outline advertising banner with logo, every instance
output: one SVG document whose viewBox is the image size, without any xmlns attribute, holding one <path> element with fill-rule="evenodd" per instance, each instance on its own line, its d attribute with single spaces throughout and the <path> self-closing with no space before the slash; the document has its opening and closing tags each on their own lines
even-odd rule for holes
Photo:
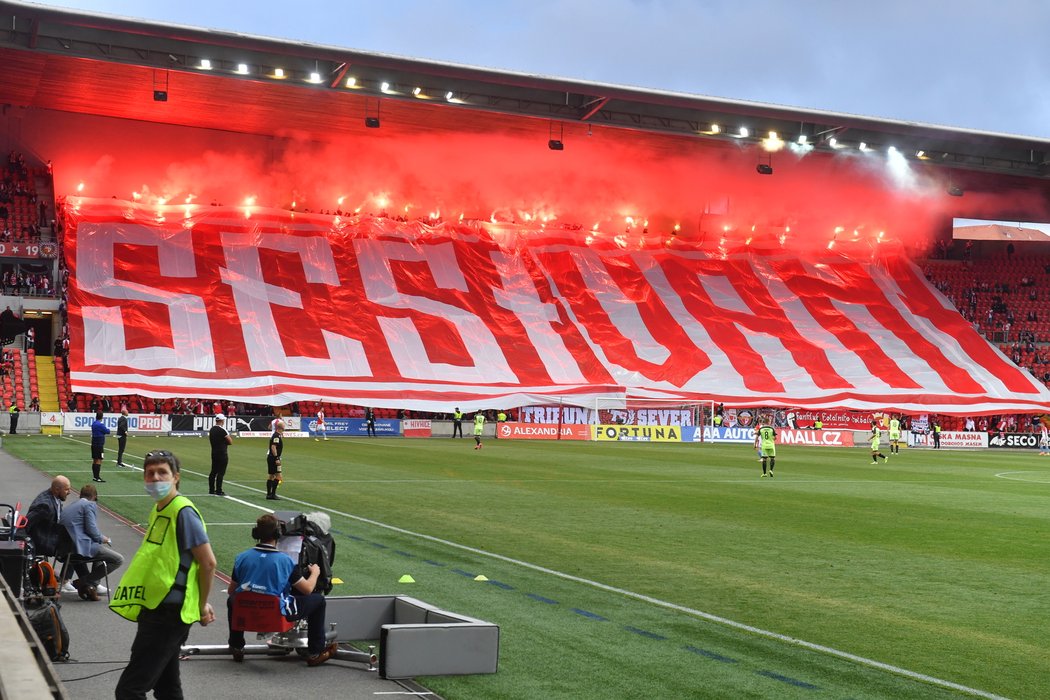
<svg viewBox="0 0 1050 700">
<path fill-rule="evenodd" d="M 188 435 L 205 434 L 212 428 L 215 423 L 214 415 L 177 414 L 170 416 L 170 432 L 174 435 Z M 255 417 L 237 417 L 227 420 L 225 427 L 232 433 L 236 433 L 248 437 L 260 434 L 267 436 L 272 433 L 272 426 L 275 416 L 257 416 Z M 290 433 L 300 431 L 300 416 L 285 416 L 280 418 L 285 424 L 285 436 L 291 437 Z"/>
<path fill-rule="evenodd" d="M 825 446 L 846 447 L 855 446 L 853 430 L 805 430 L 777 429 L 777 442 L 781 445 Z"/>
<path fill-rule="evenodd" d="M 736 443 L 753 442 L 755 433 L 753 428 L 749 427 L 720 427 L 704 426 L 703 431 L 703 441 L 708 442 L 725 442 Z M 699 436 L 694 434 L 694 441 L 700 441 Z"/>
<path fill-rule="evenodd" d="M 505 422 L 497 425 L 497 435 L 499 439 L 517 439 L 582 440 L 587 441 L 591 440 L 591 425 L 564 424 L 559 427 L 557 424 L 534 424 L 518 422 Z"/>
<path fill-rule="evenodd" d="M 402 423 L 403 436 L 407 438 L 419 438 L 432 436 L 432 421 L 420 419 L 404 419 Z"/>
<path fill-rule="evenodd" d="M 325 432 L 328 437 L 339 436 L 368 436 L 367 423 L 364 419 L 344 418 L 326 418 L 325 423 L 326 428 Z M 401 437 L 401 421 L 396 419 L 376 419 L 374 423 L 376 436 Z M 309 434 L 315 437 L 319 435 L 317 431 L 317 421 L 315 417 L 303 422 L 303 426 Z"/>
<path fill-rule="evenodd" d="M 989 446 L 989 437 L 987 433 L 981 432 L 942 431 L 940 440 L 941 448 L 985 448 Z M 933 433 L 921 434 L 910 432 L 909 445 L 919 447 L 934 447 Z M 887 435 L 883 432 L 884 441 Z"/>
<path fill-rule="evenodd" d="M 1041 436 L 1039 433 L 996 433 L 988 436 L 988 446 L 992 448 L 1035 449 L 1039 449 Z"/>
<path fill-rule="evenodd" d="M 682 428 L 677 426 L 638 426 L 616 425 L 597 425 L 592 427 L 594 439 L 598 441 L 664 442 L 682 442 Z"/>
<path fill-rule="evenodd" d="M 171 423 L 168 415 L 157 414 L 130 414 L 128 418 L 129 432 L 136 433 L 165 434 L 171 431 Z M 92 424 L 96 418 L 94 413 L 65 413 L 63 414 L 47 414 L 51 416 L 58 415 L 62 417 L 63 432 L 90 433 Z M 103 416 L 102 420 L 111 433 L 115 433 L 120 413 L 108 413 Z"/>
</svg>

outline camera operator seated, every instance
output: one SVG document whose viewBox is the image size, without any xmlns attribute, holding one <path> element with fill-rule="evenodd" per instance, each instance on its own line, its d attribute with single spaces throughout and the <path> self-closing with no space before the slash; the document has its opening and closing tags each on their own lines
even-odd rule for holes
<svg viewBox="0 0 1050 700">
<path fill-rule="evenodd" d="M 262 514 L 251 534 L 259 542 L 256 546 L 237 555 L 229 585 L 228 618 L 231 622 L 228 643 L 235 661 L 243 662 L 245 641 L 243 631 L 232 630 L 232 610 L 236 594 L 243 591 L 272 595 L 280 599 L 281 611 L 288 620 L 306 619 L 308 627 L 308 666 L 319 666 L 336 654 L 337 644 L 325 645 L 325 597 L 314 590 L 321 569 L 314 563 L 307 567 L 309 575 L 304 578 L 296 561 L 289 555 L 277 549 L 277 541 L 280 534 L 279 520 L 271 514 Z"/>
</svg>

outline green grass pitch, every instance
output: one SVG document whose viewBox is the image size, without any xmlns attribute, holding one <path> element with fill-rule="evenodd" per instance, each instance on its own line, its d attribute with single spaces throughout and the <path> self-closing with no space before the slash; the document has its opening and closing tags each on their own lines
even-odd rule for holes
<svg viewBox="0 0 1050 700">
<path fill-rule="evenodd" d="M 908 450 L 872 467 L 866 449 L 779 447 L 775 479 L 762 479 L 753 449 L 746 445 L 486 441 L 479 452 L 471 439 L 287 440 L 279 509 L 330 512 L 337 541 L 336 594 L 402 593 L 501 625 L 500 671 L 495 675 L 418 679 L 446 698 L 945 698 L 969 696 L 1039 698 L 1050 690 L 1046 585 L 1050 562 L 1050 459 L 1030 453 Z M 265 440 L 234 439 L 224 499 L 207 495 L 207 439 L 135 437 L 128 444 L 135 465 L 149 449 L 171 448 L 185 464 L 181 491 L 192 498 L 205 516 L 222 571 L 228 571 L 237 552 L 251 545 L 250 523 L 274 502 L 265 501 Z M 4 448 L 51 474 L 65 473 L 77 488 L 91 478 L 86 438 L 34 436 L 4 439 Z M 142 523 L 149 507 L 139 471 L 115 468 L 111 443 L 99 499 L 104 506 Z M 408 573 L 416 583 L 398 583 Z"/>
</svg>

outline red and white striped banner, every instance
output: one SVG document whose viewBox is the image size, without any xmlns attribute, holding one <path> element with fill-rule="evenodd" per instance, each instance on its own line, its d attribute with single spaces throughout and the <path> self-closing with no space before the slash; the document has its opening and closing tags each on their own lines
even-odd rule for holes
<svg viewBox="0 0 1050 700">
<path fill-rule="evenodd" d="M 630 398 L 674 402 L 714 400 L 728 404 L 967 413 L 1050 410 L 1050 392 L 980 337 L 908 260 L 894 256 L 861 260 L 828 250 L 822 259 L 800 260 L 782 250 L 723 253 L 683 244 L 589 236 L 587 232 L 479 224 L 430 226 L 381 218 L 352 219 L 258 208 L 175 206 L 148 207 L 116 200 L 71 198 L 67 203 L 65 252 L 70 270 L 71 375 L 74 392 L 214 397 L 270 404 L 319 399 L 367 405 L 443 411 L 553 403 L 606 408 Z"/>
</svg>

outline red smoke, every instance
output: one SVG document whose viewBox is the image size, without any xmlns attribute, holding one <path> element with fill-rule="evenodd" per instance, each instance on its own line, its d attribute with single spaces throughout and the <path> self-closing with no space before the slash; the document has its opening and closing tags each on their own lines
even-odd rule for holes
<svg viewBox="0 0 1050 700">
<path fill-rule="evenodd" d="M 492 133 L 399 133 L 396 125 L 358 135 L 320 140 L 297 136 L 268 138 L 69 115 L 54 119 L 102 121 L 89 139 L 50 132 L 45 156 L 53 159 L 57 194 L 77 194 L 77 184 L 85 182 L 84 195 L 130 198 L 132 192 L 180 204 L 191 194 L 197 203 L 239 204 L 252 194 L 259 204 L 322 211 L 381 213 L 415 219 L 439 213 L 444 220 L 469 219 L 516 221 L 553 217 L 549 225 L 576 224 L 604 235 L 626 234 L 628 216 L 635 220 L 628 235 L 641 235 L 647 221 L 650 235 L 669 236 L 677 223 L 683 238 L 701 237 L 710 245 L 778 244 L 799 255 L 856 240 L 873 250 L 902 241 L 913 254 L 925 251 L 936 237 L 949 237 L 952 216 L 1046 218 L 1044 198 L 1019 179 L 970 175 L 964 198 L 947 196 L 948 173 L 912 160 L 912 182 L 905 188 L 894 183 L 882 154 L 812 152 L 801 157 L 786 149 L 771 156 L 753 144 L 746 146 L 728 137 L 716 139 L 662 136 L 605 128 L 565 130 L 565 151 L 548 151 L 546 124 L 533 136 Z M 760 162 L 772 164 L 773 175 L 759 175 L 754 167 Z M 981 193 L 990 182 L 999 191 Z"/>
</svg>

